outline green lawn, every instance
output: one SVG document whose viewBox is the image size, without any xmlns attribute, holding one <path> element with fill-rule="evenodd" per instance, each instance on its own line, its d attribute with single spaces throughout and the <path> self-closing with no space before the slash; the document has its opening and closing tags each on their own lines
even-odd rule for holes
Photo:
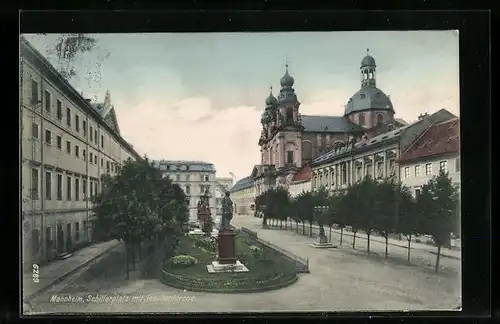
<svg viewBox="0 0 500 324">
<path fill-rule="evenodd" d="M 190 255 L 197 259 L 197 264 L 183 268 L 175 268 L 168 262 L 164 262 L 163 269 L 165 283 L 175 286 L 196 289 L 200 289 L 206 291 L 217 291 L 228 290 L 227 292 L 249 291 L 257 289 L 275 289 L 293 282 L 297 279 L 295 265 L 283 257 L 278 253 L 264 247 L 259 257 L 257 259 L 251 248 L 256 243 L 244 233 L 238 232 L 235 238 L 236 250 L 237 259 L 245 265 L 249 270 L 249 272 L 231 272 L 209 273 L 206 266 L 216 259 L 216 252 L 212 252 L 194 245 L 196 238 L 189 236 L 185 236 L 181 238 L 177 247 L 175 255 Z"/>
</svg>

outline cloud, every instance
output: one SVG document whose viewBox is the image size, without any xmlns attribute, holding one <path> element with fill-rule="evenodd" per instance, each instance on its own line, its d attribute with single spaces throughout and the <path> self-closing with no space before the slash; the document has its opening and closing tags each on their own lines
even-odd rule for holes
<svg viewBox="0 0 500 324">
<path fill-rule="evenodd" d="M 227 109 L 223 112 L 212 112 L 207 98 L 187 98 L 175 104 L 176 109 L 175 113 L 165 110 L 161 102 L 151 100 L 142 103 L 134 109 L 121 110 L 117 108 L 117 113 L 120 124 L 122 135 L 131 142 L 141 155 L 145 153 L 152 159 L 173 159 L 200 160 L 212 163 L 222 172 L 217 176 L 228 176 L 231 171 L 238 177 L 244 177 L 250 172 L 253 164 L 258 163 L 259 153 L 257 142 L 260 133 L 259 122 L 260 114 L 254 107 L 248 106 L 235 107 Z M 211 113 L 211 118 L 200 121 L 200 117 L 206 116 Z"/>
</svg>

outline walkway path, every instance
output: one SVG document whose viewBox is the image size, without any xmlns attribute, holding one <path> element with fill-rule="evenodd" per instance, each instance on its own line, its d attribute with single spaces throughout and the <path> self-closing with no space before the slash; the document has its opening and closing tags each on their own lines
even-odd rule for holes
<svg viewBox="0 0 500 324">
<path fill-rule="evenodd" d="M 74 252 L 72 256 L 63 260 L 55 260 L 43 266 L 39 266 L 39 283 L 34 283 L 31 271 L 23 275 L 23 299 L 29 299 L 40 293 L 61 281 L 108 251 L 114 248 L 120 244 L 117 240 L 114 240 L 97 244 L 86 247 Z"/>
<path fill-rule="evenodd" d="M 425 251 L 433 254 L 437 254 L 437 247 L 432 245 L 411 241 L 411 249 Z M 451 249 L 442 247 L 441 252 L 441 256 L 454 259 L 461 260 L 461 250 L 457 249 Z M 388 238 L 389 245 L 396 246 L 407 249 L 408 241 L 404 238 L 400 240 Z M 378 241 L 385 244 L 385 238 L 373 232 L 370 236 L 370 242 Z M 356 239 L 367 240 L 367 235 L 363 231 L 356 233 Z M 317 236 L 319 233 L 319 225 L 313 225 L 313 236 Z M 332 241 L 334 235 L 340 237 L 341 230 L 332 229 Z M 344 229 L 343 234 L 344 236 L 353 237 L 353 232 Z M 261 224 L 263 219 L 251 216 L 245 216 L 255 218 L 255 222 Z M 305 226 L 306 231 L 306 235 L 309 235 L 309 226 L 307 223 Z M 299 224 L 298 232 L 302 235 L 302 224 Z M 325 232 L 328 237 L 329 232 L 329 228 L 325 226 Z M 293 223 L 293 231 L 296 231 L 296 223 Z M 290 221 L 288 224 L 288 229 L 290 232 Z M 273 229 L 279 229 L 279 227 L 273 227 Z M 283 224 L 283 231 L 284 229 L 284 222 Z"/>
<path fill-rule="evenodd" d="M 110 313 L 179 312 L 229 312 L 310 311 L 428 310 L 451 309 L 460 305 L 460 276 L 452 271 L 443 271 L 439 274 L 434 274 L 432 270 L 424 267 L 410 266 L 405 263 L 384 262 L 380 257 L 366 256 L 365 252 L 347 247 L 335 249 L 315 249 L 308 245 L 313 239 L 289 231 L 267 230 L 261 229 L 259 220 L 252 217 L 234 216 L 233 223 L 237 226 L 245 226 L 257 232 L 259 237 L 300 256 L 309 257 L 310 274 L 301 275 L 298 282 L 288 287 L 273 291 L 250 294 L 217 294 L 183 291 L 166 286 L 154 279 L 126 281 L 122 279 L 115 285 L 105 285 L 98 287 L 82 284 L 86 289 L 64 289 L 57 294 L 61 296 L 114 296 L 143 296 L 150 299 L 143 302 L 93 302 L 59 303 L 50 301 L 53 293 L 38 297 L 33 304 L 36 312 L 75 312 L 79 313 L 100 312 Z M 460 262 L 452 259 L 446 259 L 450 266 L 459 267 Z M 374 249 L 380 250 L 380 246 L 374 244 Z M 170 300 L 157 300 L 164 297 Z M 419 251 L 428 256 L 432 254 Z"/>
</svg>

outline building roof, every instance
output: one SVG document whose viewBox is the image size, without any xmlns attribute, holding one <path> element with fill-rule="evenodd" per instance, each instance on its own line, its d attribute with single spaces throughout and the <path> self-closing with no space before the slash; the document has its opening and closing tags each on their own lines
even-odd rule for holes
<svg viewBox="0 0 500 324">
<path fill-rule="evenodd" d="M 311 179 L 312 169 L 310 164 L 309 163 L 305 165 L 293 176 L 292 180 L 292 184 L 294 182 L 299 182 L 310 181 Z"/>
<path fill-rule="evenodd" d="M 392 103 L 388 96 L 378 88 L 374 86 L 367 86 L 360 89 L 350 98 L 345 107 L 344 115 L 347 115 L 356 112 L 371 110 L 385 110 L 394 111 Z"/>
<path fill-rule="evenodd" d="M 305 132 L 324 132 L 326 127 L 326 131 L 331 132 L 340 132 L 338 133 L 357 131 L 362 131 L 361 127 L 353 123 L 349 120 L 343 117 L 335 116 L 327 116 L 305 115 L 301 115 L 301 119 L 303 127 Z"/>
<path fill-rule="evenodd" d="M 399 137 L 402 131 L 408 127 L 409 125 L 372 137 L 365 140 L 362 140 L 354 144 L 354 146 L 351 145 L 345 146 L 337 150 L 333 149 L 325 154 L 320 156 L 313 160 L 314 165 L 320 164 L 328 162 L 339 156 L 349 152 L 355 151 L 359 149 L 377 144 L 388 141 L 392 140 Z"/>
<path fill-rule="evenodd" d="M 433 123 L 438 123 L 457 118 L 445 109 L 440 109 L 440 110 L 426 117 L 396 129 L 360 141 L 352 145 L 348 145 L 336 150 L 336 148 L 314 159 L 311 165 L 320 165 L 329 162 L 346 154 L 358 150 L 392 140 L 399 139 L 401 136 L 414 128 L 419 128 L 418 124 Z"/>
<path fill-rule="evenodd" d="M 250 176 L 245 177 L 236 182 L 233 187 L 231 187 L 230 192 L 234 192 L 249 188 L 250 188 L 254 185 L 253 180 L 254 179 Z"/>
<path fill-rule="evenodd" d="M 189 171 L 208 172 L 216 172 L 214 165 L 211 163 L 200 161 L 194 161 L 172 160 L 155 160 L 151 162 L 162 171 L 167 171 L 167 166 L 171 166 L 175 167 L 180 166 L 180 167 L 185 166 L 189 166 Z M 188 170 L 183 170 L 179 168 L 175 169 L 172 168 L 168 171 L 186 171 Z"/>
<path fill-rule="evenodd" d="M 403 162 L 448 153 L 460 153 L 460 122 L 459 118 L 455 118 L 449 120 L 431 125 L 401 156 L 400 161 Z"/>
</svg>

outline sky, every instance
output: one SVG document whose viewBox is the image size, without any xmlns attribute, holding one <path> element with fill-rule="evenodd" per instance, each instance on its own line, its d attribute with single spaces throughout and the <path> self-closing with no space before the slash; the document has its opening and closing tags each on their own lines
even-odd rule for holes
<svg viewBox="0 0 500 324">
<path fill-rule="evenodd" d="M 80 54 L 75 61 L 76 75 L 69 82 L 86 97 L 102 102 L 107 89 L 110 93 L 122 136 L 141 154 L 153 159 L 206 161 L 215 164 L 218 177 L 228 177 L 232 172 L 238 180 L 250 174 L 254 165 L 260 163 L 260 149 L 257 143 L 261 130 L 260 117 L 272 85 L 274 96 L 278 93 L 286 62 L 295 81 L 294 87 L 301 105 L 299 110 L 302 115 L 321 115 L 342 116 L 346 102 L 360 87 L 360 64 L 368 47 L 377 64 L 377 87 L 390 96 L 395 110 L 395 118 L 401 118 L 409 122 L 416 120 L 420 113 L 431 113 L 443 108 L 459 116 L 459 78 L 458 31 L 363 31 L 353 32 L 234 33 L 204 33 L 94 34 L 98 44 L 92 52 Z M 47 51 L 55 45 L 58 35 L 24 35 L 39 51 L 55 64 L 54 56 Z"/>
</svg>

